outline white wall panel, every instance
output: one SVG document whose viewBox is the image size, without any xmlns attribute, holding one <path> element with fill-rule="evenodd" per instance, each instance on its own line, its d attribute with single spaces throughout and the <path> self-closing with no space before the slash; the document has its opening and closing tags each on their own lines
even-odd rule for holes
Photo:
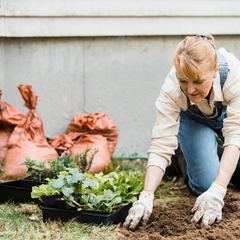
<svg viewBox="0 0 240 240">
<path fill-rule="evenodd" d="M 138 16 L 240 16 L 240 1 L 236 0 L 50 0 L 2 0 L 5 4 L 5 16 L 55 16 L 106 16 L 127 16 L 131 17 Z"/>
<path fill-rule="evenodd" d="M 240 34 L 240 18 L 236 17 L 214 17 L 216 18 L 207 17 L 203 18 L 197 17 L 190 19 L 186 17 L 174 17 L 170 18 L 164 17 L 158 18 L 154 17 L 136 18 L 98 18 L 94 17 L 88 18 L 32 18 L 30 22 L 29 18 L 21 17 L 23 18 L 5 18 L 5 27 L 2 27 L 2 37 L 5 30 L 6 37 L 57 37 L 80 36 L 144 36 L 167 35 L 188 35 L 207 32 L 220 35 L 225 34 Z"/>
<path fill-rule="evenodd" d="M 207 1 L 189 0 L 169 1 L 153 0 L 117 0 L 113 1 L 99 0 L 89 0 L 85 1 L 81 0 L 15 0 L 1 0 L 4 7 L 1 11 L 0 36 L 13 37 L 48 37 L 81 36 L 137 36 L 176 35 L 195 34 L 201 32 L 209 32 L 215 34 L 240 34 L 240 1 L 234 0 L 229 1 L 225 0 L 211 0 Z"/>
</svg>

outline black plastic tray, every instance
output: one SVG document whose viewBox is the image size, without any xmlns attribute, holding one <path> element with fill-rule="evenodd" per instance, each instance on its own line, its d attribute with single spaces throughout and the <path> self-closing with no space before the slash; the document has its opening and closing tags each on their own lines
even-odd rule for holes
<svg viewBox="0 0 240 240">
<path fill-rule="evenodd" d="M 56 199 L 62 196 L 63 195 L 50 195 L 46 196 L 41 196 L 43 203 L 43 207 L 56 208 L 57 208 L 57 203 Z"/>
<path fill-rule="evenodd" d="M 125 219 L 132 204 L 128 204 L 128 205 L 121 207 L 110 213 L 105 213 L 89 211 L 76 211 L 66 210 L 54 208 L 41 207 L 41 208 L 43 215 L 43 221 L 48 221 L 49 219 L 52 221 L 57 220 L 66 221 L 74 219 L 79 222 L 86 223 L 91 223 L 102 224 L 107 225 L 116 224 Z"/>
<path fill-rule="evenodd" d="M 76 211 L 77 209 L 77 208 L 69 206 L 67 207 L 66 201 L 65 200 L 55 199 L 57 206 L 58 209 L 67 210 Z"/>
<path fill-rule="evenodd" d="M 20 179 L 27 182 L 32 181 L 30 182 L 35 182 L 33 183 L 39 185 L 43 184 L 47 184 L 49 182 L 45 181 L 38 181 L 32 180 L 31 175 Z"/>
<path fill-rule="evenodd" d="M 15 202 L 33 202 L 38 203 L 40 202 L 39 199 L 32 199 L 31 196 L 32 187 L 35 186 L 37 186 L 43 184 L 38 182 L 32 181 L 27 181 L 23 179 L 21 179 L 17 180 L 8 182 L 0 183 L 0 203 L 3 203 L 9 201 L 7 200 L 11 200 Z"/>
</svg>

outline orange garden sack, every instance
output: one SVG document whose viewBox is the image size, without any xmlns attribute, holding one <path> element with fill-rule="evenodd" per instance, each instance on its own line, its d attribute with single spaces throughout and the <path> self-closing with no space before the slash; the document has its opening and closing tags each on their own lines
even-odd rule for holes
<svg viewBox="0 0 240 240">
<path fill-rule="evenodd" d="M 14 128 L 20 121 L 23 118 L 24 114 L 20 112 L 16 109 L 10 105 L 0 100 L 0 160 L 4 160 L 8 149 L 8 141 Z M 0 92 L 0 98 L 1 100 L 2 91 L 1 89 Z"/>
<path fill-rule="evenodd" d="M 117 143 L 118 137 L 118 130 L 116 125 L 108 115 L 106 114 L 95 112 L 97 113 L 86 115 L 87 114 L 75 115 L 67 129 L 67 135 L 60 135 L 53 138 L 50 141 L 51 146 L 58 150 L 64 150 L 70 152 L 72 156 L 86 151 L 87 147 L 91 149 L 87 156 L 91 156 L 95 150 L 99 150 L 94 156 L 93 161 L 91 167 L 88 172 L 94 173 L 98 173 L 102 171 L 107 171 L 108 167 L 111 163 L 111 156 L 112 156 Z"/>
<path fill-rule="evenodd" d="M 112 156 L 116 146 L 118 139 L 118 131 L 117 126 L 113 121 L 108 115 L 103 113 L 96 112 L 88 115 L 84 114 L 78 115 L 76 114 L 69 125 L 66 132 L 67 134 L 71 132 L 82 132 L 90 134 L 100 135 L 106 138 L 107 140 L 109 153 Z"/>
<path fill-rule="evenodd" d="M 75 138 L 75 139 L 70 136 L 74 136 L 74 133 L 69 133 L 69 137 L 73 139 L 74 145 L 69 150 L 71 154 L 71 156 L 73 156 L 82 152 L 86 151 L 87 148 L 90 148 L 91 150 L 92 151 L 88 152 L 88 156 L 93 154 L 94 150 L 98 150 L 98 152 L 94 156 L 92 164 L 88 172 L 93 173 L 98 173 L 102 171 L 107 171 L 109 166 L 111 162 L 111 159 L 110 154 L 108 148 L 108 143 L 107 139 L 100 135 L 84 134 L 79 133 L 79 137 Z"/>
<path fill-rule="evenodd" d="M 0 140 L 1 138 L 0 145 L 0 162 L 4 161 L 8 148 L 8 141 L 10 137 L 11 133 L 12 132 L 4 127 L 0 126 Z"/>
<path fill-rule="evenodd" d="M 57 136 L 56 136 L 49 140 L 49 144 L 55 149 L 58 151 L 59 155 L 63 154 L 61 153 L 71 148 L 74 144 L 72 140 L 66 135 L 59 135 Z"/>
<path fill-rule="evenodd" d="M 102 171 L 103 171 L 107 172 L 108 168 L 111 163 L 111 159 L 110 154 L 108 148 L 108 143 L 107 139 L 100 135 L 95 135 L 83 133 L 71 132 L 66 135 L 59 135 L 52 138 L 49 142 L 53 148 L 54 147 L 57 150 L 61 150 L 63 151 L 70 152 L 72 156 L 76 156 L 75 155 L 86 151 L 87 148 L 89 148 L 92 150 L 87 153 L 88 158 L 89 157 L 93 154 L 95 150 L 99 150 L 98 151 L 94 156 L 92 164 L 88 172 L 93 173 L 98 173 Z"/>
<path fill-rule="evenodd" d="M 21 121 L 14 129 L 9 140 L 8 150 L 5 159 L 4 167 L 5 169 L 4 175 L 1 177 L 7 179 L 14 179 L 18 177 L 22 177 L 26 176 L 27 169 L 25 165 L 20 165 L 23 161 L 24 163 L 26 156 L 33 160 L 41 161 L 45 161 L 52 160 L 58 157 L 58 154 L 54 148 L 49 145 L 45 136 L 42 119 L 41 118 L 36 110 L 37 103 L 40 99 L 40 97 L 34 95 L 31 85 L 19 85 L 18 88 L 25 102 L 24 106 L 26 106 L 30 111 L 23 117 Z"/>
</svg>

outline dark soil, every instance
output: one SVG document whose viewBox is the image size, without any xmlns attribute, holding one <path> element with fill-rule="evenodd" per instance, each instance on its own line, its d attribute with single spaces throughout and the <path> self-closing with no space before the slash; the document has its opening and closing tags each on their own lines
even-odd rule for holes
<svg viewBox="0 0 240 240">
<path fill-rule="evenodd" d="M 219 224 L 215 223 L 213 225 L 201 228 L 200 224 L 196 224 L 191 223 L 191 219 L 193 215 L 191 210 L 196 200 L 196 198 L 185 201 L 175 206 L 165 208 L 161 207 L 154 207 L 153 212 L 150 218 L 146 227 L 138 227 L 134 232 L 121 228 L 121 232 L 118 238 L 120 240 L 140 240 L 181 239 L 193 239 L 197 240 L 204 239 L 222 239 L 226 240 L 236 239 L 240 239 L 240 198 L 236 195 L 230 194 L 228 193 L 224 199 L 225 205 L 223 209 L 223 213 L 222 220 Z"/>
</svg>

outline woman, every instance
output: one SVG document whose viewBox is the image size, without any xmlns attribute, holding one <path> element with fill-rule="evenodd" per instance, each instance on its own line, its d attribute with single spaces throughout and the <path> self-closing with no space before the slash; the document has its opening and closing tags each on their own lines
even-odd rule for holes
<svg viewBox="0 0 240 240">
<path fill-rule="evenodd" d="M 227 190 L 227 186 L 231 179 L 240 186 L 239 161 L 240 135 L 240 63 L 236 57 L 222 48 L 216 51 L 213 35 L 205 34 L 185 38 L 177 47 L 174 54 L 174 66 L 167 76 L 161 90 L 160 95 L 156 102 L 157 112 L 155 125 L 153 129 L 151 146 L 148 152 L 149 156 L 146 175 L 144 189 L 139 198 L 133 205 L 124 223 L 124 227 L 134 230 L 140 221 L 145 225 L 152 212 L 154 193 L 162 178 L 165 170 L 171 163 L 171 157 L 179 142 L 187 163 L 187 172 L 188 184 L 192 191 L 199 195 L 192 210 L 195 213 L 191 221 L 197 223 L 202 217 L 202 224 L 206 225 L 221 221 L 222 215 L 223 200 Z M 220 162 L 217 153 L 216 133 L 224 143 L 224 151 Z"/>
</svg>

